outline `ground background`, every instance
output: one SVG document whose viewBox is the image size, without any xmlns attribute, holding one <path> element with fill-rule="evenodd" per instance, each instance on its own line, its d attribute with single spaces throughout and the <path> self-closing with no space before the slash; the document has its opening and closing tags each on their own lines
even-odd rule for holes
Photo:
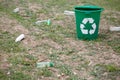
<svg viewBox="0 0 120 80">
<path fill-rule="evenodd" d="M 107 1 L 103 0 L 51 0 L 0 0 L 0 80 L 120 80 L 120 32 L 110 32 L 109 29 L 112 25 L 112 27 L 116 26 L 120 26 L 120 9 L 119 0 L 111 0 Z M 82 5 L 87 4 L 99 5 L 105 9 L 101 16 L 101 19 L 98 39 L 91 41 L 78 40 L 76 37 L 75 24 L 75 20 L 74 16 L 67 16 L 63 14 L 65 10 L 74 10 L 74 6 L 78 5 Z M 51 61 L 55 64 L 54 67 L 39 68 L 35 67 L 37 62 L 47 62 Z M 44 20 L 47 19 L 51 19 L 52 23 L 49 27 L 47 24 L 38 25 L 33 24 L 38 20 Z M 25 34 L 26 38 L 23 41 L 16 43 L 15 42 L 16 37 L 22 33 Z M 17 13 L 13 13 L 13 11 L 17 6 L 21 10 Z"/>
</svg>

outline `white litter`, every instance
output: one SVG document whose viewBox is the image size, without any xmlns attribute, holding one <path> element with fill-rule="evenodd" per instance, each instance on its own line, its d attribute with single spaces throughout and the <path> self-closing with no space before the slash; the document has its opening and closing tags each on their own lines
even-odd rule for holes
<svg viewBox="0 0 120 80">
<path fill-rule="evenodd" d="M 75 13 L 76 12 L 72 11 L 65 10 L 64 13 L 66 15 L 74 15 Z"/>
<path fill-rule="evenodd" d="M 19 8 L 16 8 L 12 11 L 15 13 L 19 12 Z"/>
<path fill-rule="evenodd" d="M 18 36 L 15 41 L 16 42 L 23 40 L 25 37 L 25 36 L 26 35 L 22 34 Z"/>
<path fill-rule="evenodd" d="M 112 31 L 120 31 L 120 27 L 110 27 L 109 30 Z"/>
</svg>

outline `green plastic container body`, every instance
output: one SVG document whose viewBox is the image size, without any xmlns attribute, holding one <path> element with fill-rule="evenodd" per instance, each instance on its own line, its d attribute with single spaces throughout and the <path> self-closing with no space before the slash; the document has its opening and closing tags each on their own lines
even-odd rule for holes
<svg viewBox="0 0 120 80">
<path fill-rule="evenodd" d="M 83 6 L 77 6 L 75 7 L 75 11 L 76 25 L 76 30 L 78 39 L 87 40 L 92 40 L 97 38 L 98 36 L 99 27 L 100 15 L 103 10 L 104 9 L 97 6 L 89 5 L 85 5 Z"/>
</svg>

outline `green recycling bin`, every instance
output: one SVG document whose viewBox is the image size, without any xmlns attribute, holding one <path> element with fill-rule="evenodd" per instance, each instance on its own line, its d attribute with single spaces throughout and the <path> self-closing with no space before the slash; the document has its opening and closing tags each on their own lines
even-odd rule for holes
<svg viewBox="0 0 120 80">
<path fill-rule="evenodd" d="M 77 38 L 79 39 L 88 40 L 92 40 L 97 38 L 98 36 L 99 27 L 100 15 L 103 10 L 103 8 L 97 6 L 91 5 L 85 5 L 83 6 L 77 6 L 75 7 L 75 11 L 76 25 Z"/>
</svg>

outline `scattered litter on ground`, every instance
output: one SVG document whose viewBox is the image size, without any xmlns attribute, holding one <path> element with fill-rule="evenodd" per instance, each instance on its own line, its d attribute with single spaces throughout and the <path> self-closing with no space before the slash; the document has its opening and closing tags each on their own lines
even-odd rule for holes
<svg viewBox="0 0 120 80">
<path fill-rule="evenodd" d="M 37 68 L 49 67 L 53 67 L 54 65 L 54 63 L 52 62 L 38 62 L 37 64 Z"/>
<path fill-rule="evenodd" d="M 60 78 L 62 76 L 59 74 L 56 76 Z"/>
<path fill-rule="evenodd" d="M 113 31 L 120 31 L 120 27 L 110 27 L 110 29 L 108 30 Z"/>
<path fill-rule="evenodd" d="M 10 75 L 10 71 L 9 72 L 8 70 L 7 75 Z"/>
<path fill-rule="evenodd" d="M 16 8 L 12 11 L 15 13 L 19 12 L 19 8 Z"/>
<path fill-rule="evenodd" d="M 77 73 L 75 72 L 72 73 L 75 75 L 77 75 Z"/>
<path fill-rule="evenodd" d="M 93 63 L 91 60 L 88 65 L 91 66 Z"/>
<path fill-rule="evenodd" d="M 76 12 L 72 11 L 65 10 L 64 13 L 66 15 L 74 15 L 75 13 Z"/>
<path fill-rule="evenodd" d="M 23 40 L 25 37 L 25 36 L 26 35 L 22 34 L 18 36 L 15 41 L 16 42 Z"/>
<path fill-rule="evenodd" d="M 50 25 L 51 24 L 51 20 L 50 19 L 46 20 L 36 21 L 35 24 L 40 25 L 42 23 L 47 23 L 47 25 Z"/>
</svg>

